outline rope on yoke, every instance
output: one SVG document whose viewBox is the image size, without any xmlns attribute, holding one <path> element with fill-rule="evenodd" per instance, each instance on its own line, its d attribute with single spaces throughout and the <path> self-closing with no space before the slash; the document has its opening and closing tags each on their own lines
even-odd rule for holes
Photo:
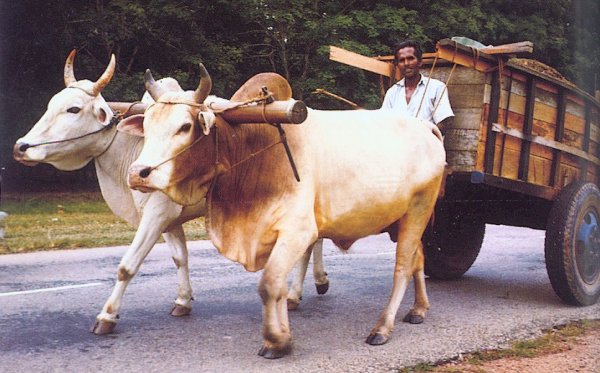
<svg viewBox="0 0 600 373">
<path fill-rule="evenodd" d="M 267 149 L 274 145 L 278 143 L 282 143 L 287 156 L 295 178 L 297 182 L 300 182 L 300 178 L 298 173 L 297 168 L 287 141 L 287 137 L 285 131 L 281 125 L 281 123 L 272 123 L 266 119 L 266 104 L 273 102 L 273 98 L 267 90 L 267 87 L 262 87 L 262 93 L 267 96 L 263 103 L 262 110 L 263 120 L 267 123 L 276 127 L 280 136 L 280 140 L 271 146 L 267 147 Z"/>
<path fill-rule="evenodd" d="M 128 116 L 131 110 L 134 106 L 138 104 L 142 104 L 142 101 L 135 101 L 131 103 L 125 112 L 121 114 L 122 113 L 117 112 L 116 115 L 117 116 L 119 117 L 119 121 Z"/>
<path fill-rule="evenodd" d="M 185 101 L 161 101 L 160 99 L 148 107 L 147 110 L 156 103 L 169 104 L 182 104 L 203 109 L 207 109 L 211 111 L 215 114 L 219 114 L 243 106 L 262 102 L 262 114 L 264 122 L 273 126 L 277 127 L 280 137 L 279 141 L 275 142 L 237 162 L 222 172 L 227 172 L 245 162 L 270 149 L 279 143 L 283 144 L 294 175 L 297 181 L 300 181 L 299 175 L 288 144 L 285 133 L 280 123 L 271 123 L 266 116 L 266 105 L 273 102 L 274 98 L 272 93 L 267 91 L 267 87 L 263 87 L 260 94 L 253 98 L 244 101 L 238 102 L 231 106 L 218 110 L 213 109 L 210 102 L 208 106 L 203 104 Z M 187 151 L 205 137 L 207 137 L 203 132 L 201 135 L 189 145 L 185 147 L 172 156 L 153 166 L 147 168 L 143 170 L 144 175 L 139 176 L 146 177 L 154 170 L 166 163 L 174 159 L 183 153 Z M 219 158 L 218 133 L 216 124 L 214 127 L 215 137 L 215 171 L 218 175 Z"/>
<path fill-rule="evenodd" d="M 268 92 L 265 94 L 260 94 L 250 99 L 244 101 L 236 102 L 231 106 L 221 109 L 216 109 L 212 107 L 214 103 L 209 103 L 208 108 L 212 110 L 216 114 L 220 114 L 230 110 L 256 103 L 261 103 L 259 102 L 267 103 L 271 103 L 274 99 L 272 93 Z"/>
<path fill-rule="evenodd" d="M 280 137 L 279 141 L 273 143 L 255 153 L 252 153 L 247 157 L 233 165 L 228 170 L 228 171 L 242 163 L 243 163 L 280 143 L 283 145 L 295 178 L 300 183 L 300 179 L 297 168 L 287 141 L 286 133 L 280 123 L 273 123 L 266 118 L 266 105 L 273 102 L 274 100 L 272 93 L 267 90 L 267 87 L 262 87 L 259 95 L 257 99 L 252 99 L 247 101 L 254 102 L 262 101 L 262 108 L 261 112 L 264 122 L 277 128 Z"/>
</svg>

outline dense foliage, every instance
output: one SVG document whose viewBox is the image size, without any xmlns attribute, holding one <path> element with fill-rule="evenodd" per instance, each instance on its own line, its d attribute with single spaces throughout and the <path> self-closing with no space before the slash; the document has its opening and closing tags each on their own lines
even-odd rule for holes
<svg viewBox="0 0 600 373">
<path fill-rule="evenodd" d="M 0 166 L 23 170 L 11 160 L 10 148 L 16 139 L 30 128 L 43 112 L 48 99 L 63 86 L 62 71 L 65 58 L 72 48 L 78 48 L 75 69 L 77 78 L 96 79 L 106 66 L 111 53 L 116 54 L 118 65 L 117 74 L 103 95 L 109 100 L 136 100 L 143 94 L 142 73 L 148 67 L 159 77 L 169 75 L 177 78 L 185 88 L 195 87 L 198 77 L 197 63 L 204 62 L 213 78 L 215 95 L 229 96 L 249 77 L 260 71 L 275 71 L 288 78 L 294 89 L 294 97 L 303 99 L 313 107 L 337 108 L 344 107 L 340 102 L 312 93 L 316 88 L 324 88 L 369 108 L 380 106 L 381 90 L 378 76 L 328 60 L 328 45 L 335 45 L 366 55 L 388 55 L 393 42 L 409 37 L 422 42 L 426 51 L 433 51 L 436 40 L 454 36 L 466 36 L 493 45 L 526 40 L 533 41 L 535 50 L 533 57 L 554 67 L 585 90 L 594 92 L 600 68 L 600 3 L 596 0 L 368 0 L 342 1 L 294 0 L 210 0 L 141 0 L 22 0 L 0 2 L 0 51 L 1 55 L 0 104 Z M 7 170 L 4 176 L 18 174 Z"/>
</svg>

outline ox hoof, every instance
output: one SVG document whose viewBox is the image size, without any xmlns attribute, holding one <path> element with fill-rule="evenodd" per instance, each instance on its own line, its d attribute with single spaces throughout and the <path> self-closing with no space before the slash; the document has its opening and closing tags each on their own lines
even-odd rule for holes
<svg viewBox="0 0 600 373">
<path fill-rule="evenodd" d="M 299 307 L 300 301 L 289 299 L 287 299 L 287 309 L 292 311 L 297 309 Z"/>
<path fill-rule="evenodd" d="M 315 284 L 317 292 L 320 295 L 326 294 L 329 288 L 329 282 L 326 283 L 322 284 Z"/>
<path fill-rule="evenodd" d="M 191 308 L 186 307 L 179 305 L 175 305 L 172 309 L 170 313 L 171 315 L 176 317 L 187 316 L 191 313 Z"/>
<path fill-rule="evenodd" d="M 420 324 L 424 322 L 424 317 L 420 315 L 408 313 L 404 318 L 403 321 L 411 324 Z"/>
<path fill-rule="evenodd" d="M 97 335 L 104 335 L 112 333 L 115 327 L 116 327 L 116 323 L 115 322 L 107 321 L 97 320 L 93 326 L 91 330 L 91 332 Z"/>
<path fill-rule="evenodd" d="M 366 342 L 367 343 L 371 345 L 382 345 L 388 342 L 389 338 L 380 333 L 374 333 L 376 334 L 372 334 L 367 337 Z"/>
<path fill-rule="evenodd" d="M 258 355 L 263 357 L 267 359 L 278 359 L 283 357 L 290 352 L 290 347 L 288 347 L 281 349 L 277 349 L 269 347 L 263 346 L 262 346 L 258 353 Z"/>
</svg>

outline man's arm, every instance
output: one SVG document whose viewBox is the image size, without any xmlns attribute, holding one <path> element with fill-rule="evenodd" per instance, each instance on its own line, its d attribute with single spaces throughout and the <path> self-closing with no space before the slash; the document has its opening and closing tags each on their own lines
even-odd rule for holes
<svg viewBox="0 0 600 373">
<path fill-rule="evenodd" d="M 445 84 L 439 81 L 435 81 L 436 83 L 435 98 L 436 105 L 434 111 L 432 115 L 433 122 L 437 124 L 441 131 L 444 132 L 451 124 L 454 113 L 451 107 L 449 99 L 448 90 Z"/>
<path fill-rule="evenodd" d="M 451 127 L 453 122 L 454 117 L 452 116 L 446 118 L 437 124 L 437 125 L 441 132 L 444 137 L 446 133 L 446 129 Z"/>
</svg>

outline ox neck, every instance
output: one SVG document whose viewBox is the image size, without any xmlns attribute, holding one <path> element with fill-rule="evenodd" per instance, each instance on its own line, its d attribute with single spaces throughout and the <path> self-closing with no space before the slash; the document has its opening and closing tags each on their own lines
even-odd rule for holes
<svg viewBox="0 0 600 373">
<path fill-rule="evenodd" d="M 95 169 L 100 189 L 103 196 L 110 209 L 116 214 L 121 217 L 134 226 L 139 225 L 139 217 L 136 210 L 129 207 L 134 203 L 132 199 L 132 191 L 127 184 L 127 177 L 129 167 L 138 156 L 141 151 L 143 143 L 143 138 L 116 131 L 108 147 L 100 154 L 94 157 Z M 128 198 L 127 202 L 123 201 L 122 198 Z"/>
<path fill-rule="evenodd" d="M 283 149 L 282 140 L 276 128 L 267 124 L 242 124 L 230 125 L 225 123 L 218 126 L 218 133 L 215 137 L 215 163 L 216 177 L 212 184 L 211 189 L 225 188 L 242 189 L 248 175 L 256 175 L 257 178 L 261 178 L 261 173 L 268 172 L 269 159 L 278 158 L 286 155 L 280 153 Z"/>
<path fill-rule="evenodd" d="M 270 144 L 266 145 L 260 149 L 251 153 L 245 157 L 230 165 L 226 171 L 229 171 L 234 168 L 244 163 L 253 159 L 262 153 L 269 150 L 279 144 L 281 144 L 284 148 L 289 162 L 295 178 L 297 182 L 300 182 L 300 179 L 291 151 L 287 142 L 286 134 L 281 124 L 279 123 L 267 123 L 274 127 L 278 130 L 279 137 L 278 141 L 273 140 Z M 219 163 L 218 154 L 218 143 L 219 143 L 216 131 L 215 132 L 215 140 L 217 158 L 215 162 L 218 170 Z"/>
</svg>

